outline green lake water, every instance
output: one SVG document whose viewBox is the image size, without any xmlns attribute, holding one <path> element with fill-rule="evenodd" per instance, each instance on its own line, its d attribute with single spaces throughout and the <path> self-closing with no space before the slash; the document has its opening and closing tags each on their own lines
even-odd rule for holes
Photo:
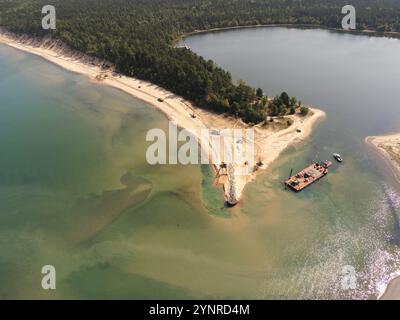
<svg viewBox="0 0 400 320">
<path fill-rule="evenodd" d="M 400 78 L 400 41 L 336 34 L 325 31 L 263 28 L 198 35 L 185 40 L 193 50 L 230 70 L 235 79 L 242 78 L 272 95 L 284 90 L 310 104 L 321 106 L 328 114 L 327 120 L 318 126 L 309 143 L 287 149 L 274 164 L 245 189 L 243 201 L 233 209 L 224 208 L 222 191 L 212 186 L 213 174 L 207 166 L 149 166 L 145 159 L 147 131 L 152 128 L 168 128 L 166 117 L 152 107 L 117 90 L 89 82 L 87 78 L 63 70 L 37 57 L 0 45 L 0 266 L 0 298 L 246 298 L 257 299 L 280 298 L 374 298 L 394 272 L 400 269 L 398 221 L 400 202 L 397 190 L 384 180 L 384 172 L 363 143 L 363 137 L 399 129 L 398 85 Z M 284 190 L 281 182 L 292 168 L 299 169 L 315 158 L 328 158 L 334 150 L 341 152 L 346 160 L 343 166 L 334 166 L 330 175 L 303 193 L 295 194 Z M 41 288 L 41 268 L 49 263 L 57 269 L 57 290 L 47 292 Z M 342 268 L 349 264 L 356 270 L 357 286 L 354 290 L 342 289 Z"/>
</svg>

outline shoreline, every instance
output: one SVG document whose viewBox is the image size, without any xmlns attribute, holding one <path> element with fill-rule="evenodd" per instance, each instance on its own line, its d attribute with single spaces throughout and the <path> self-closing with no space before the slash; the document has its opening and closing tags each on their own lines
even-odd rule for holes
<svg viewBox="0 0 400 320">
<path fill-rule="evenodd" d="M 101 84 L 109 85 L 145 102 L 158 109 L 171 121 L 175 122 L 178 127 L 186 129 L 195 136 L 201 148 L 211 148 L 211 142 L 210 137 L 205 137 L 200 134 L 201 129 L 245 129 L 250 127 L 240 120 L 229 116 L 216 114 L 206 110 L 193 106 L 192 103 L 162 88 L 148 82 L 116 73 L 107 61 L 92 57 L 71 49 L 58 40 L 49 38 L 37 39 L 27 36 L 17 36 L 0 29 L 0 42 L 11 47 L 40 57 L 66 70 L 87 76 L 91 81 Z M 299 115 L 285 116 L 284 121 L 291 119 L 294 123 L 287 128 L 266 129 L 259 125 L 254 126 L 255 135 L 254 139 L 255 151 L 255 156 L 262 161 L 263 165 L 253 170 L 249 170 L 249 164 L 245 164 L 235 167 L 231 170 L 226 169 L 224 174 L 216 177 L 216 185 L 223 186 L 225 200 L 233 205 L 240 201 L 245 186 L 254 179 L 259 172 L 267 168 L 288 146 L 304 142 L 310 136 L 315 125 L 326 117 L 326 112 L 315 108 L 311 108 L 311 114 L 305 117 Z M 220 155 L 223 150 L 223 146 L 220 150 L 210 149 L 210 153 L 216 153 Z M 248 174 L 237 174 L 242 169 L 247 169 Z M 219 165 L 212 164 L 216 172 L 221 169 Z M 229 147 L 234 148 L 237 144 Z"/>
<path fill-rule="evenodd" d="M 378 298 L 378 300 L 400 300 L 400 276 L 398 275 L 392 278 L 388 283 L 384 291 Z"/>
<path fill-rule="evenodd" d="M 342 29 L 323 26 L 310 24 L 292 24 L 265 24 L 243 25 L 227 27 L 215 28 L 204 30 L 197 30 L 190 32 L 185 33 L 177 37 L 173 42 L 173 46 L 176 46 L 178 42 L 183 40 L 188 37 L 193 35 L 210 33 L 217 32 L 233 30 L 247 29 L 254 28 L 291 28 L 307 30 L 318 29 L 334 32 L 345 34 L 361 35 L 366 36 L 380 37 L 384 37 L 396 39 L 400 39 L 400 32 L 380 32 L 380 31 L 364 29 L 360 30 L 344 30 Z"/>
<path fill-rule="evenodd" d="M 390 177 L 396 185 L 400 188 L 400 164 L 399 160 L 392 157 L 398 154 L 400 157 L 400 153 L 393 151 L 393 146 L 397 145 L 400 151 L 400 133 L 396 133 L 394 134 L 390 134 L 379 136 L 370 136 L 366 137 L 364 141 L 368 147 L 370 147 L 384 164 L 387 169 L 390 170 Z M 378 298 L 378 300 L 400 300 L 400 270 L 393 274 L 392 278 L 387 282 L 385 289 Z M 392 150 L 392 154 L 389 153 L 388 150 Z"/>
<path fill-rule="evenodd" d="M 393 175 L 396 184 L 400 185 L 400 162 L 392 157 L 395 155 L 388 152 L 388 148 L 392 148 L 392 146 L 396 144 L 400 147 L 400 133 L 398 134 L 391 134 L 380 136 L 369 136 L 364 139 L 365 143 L 373 149 L 376 153 L 384 162 L 390 170 L 391 175 Z"/>
</svg>

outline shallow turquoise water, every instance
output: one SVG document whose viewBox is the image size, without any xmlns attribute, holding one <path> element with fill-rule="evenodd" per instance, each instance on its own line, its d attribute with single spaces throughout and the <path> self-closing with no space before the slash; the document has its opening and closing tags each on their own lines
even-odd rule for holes
<svg viewBox="0 0 400 320">
<path fill-rule="evenodd" d="M 144 208 L 148 203 L 158 207 L 148 215 L 159 213 L 173 216 L 174 207 L 180 208 L 189 216 L 193 211 L 183 205 L 196 193 L 199 211 L 205 211 L 202 201 L 199 197 L 203 177 L 199 168 L 178 166 L 166 168 L 151 167 L 145 160 L 145 133 L 152 128 L 167 128 L 166 118 L 153 108 L 125 94 L 107 87 L 92 84 L 84 77 L 67 72 L 34 56 L 28 55 L 2 45 L 0 49 L 0 115 L 0 227 L 1 249 L 0 277 L 3 284 L 0 290 L 0 296 L 6 298 L 137 297 L 184 297 L 182 292 L 164 283 L 131 271 L 121 271 L 114 264 L 114 249 L 97 251 L 97 247 L 103 242 L 112 243 L 111 239 L 95 240 L 126 215 L 144 214 Z M 41 289 L 41 266 L 52 263 L 57 269 L 59 286 L 56 292 L 48 293 Z M 138 223 L 135 218 L 125 227 L 134 230 Z M 219 190 L 209 190 L 210 197 L 222 195 Z M 121 248 L 121 239 L 117 239 L 112 248 Z M 118 281 L 126 276 L 125 284 L 119 289 Z M 172 212 L 164 211 L 168 206 Z"/>
</svg>

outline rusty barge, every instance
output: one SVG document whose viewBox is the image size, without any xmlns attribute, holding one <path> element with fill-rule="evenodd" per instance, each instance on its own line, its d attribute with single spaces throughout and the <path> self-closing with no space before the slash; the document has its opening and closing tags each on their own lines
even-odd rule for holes
<svg viewBox="0 0 400 320">
<path fill-rule="evenodd" d="M 313 163 L 295 175 L 290 177 L 284 182 L 286 186 L 297 192 L 300 192 L 325 176 L 329 173 L 329 168 L 333 163 L 329 161 L 325 161 L 321 163 Z"/>
</svg>

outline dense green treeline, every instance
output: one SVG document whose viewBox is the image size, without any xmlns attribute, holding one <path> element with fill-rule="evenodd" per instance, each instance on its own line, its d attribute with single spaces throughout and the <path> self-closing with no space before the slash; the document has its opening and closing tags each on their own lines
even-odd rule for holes
<svg viewBox="0 0 400 320">
<path fill-rule="evenodd" d="M 348 2 L 336 0 L 327 1 L 321 0 L 12 0 L 0 0 L 0 25 L 6 27 L 12 31 L 42 36 L 48 34 L 41 26 L 41 9 L 43 5 L 50 4 L 55 5 L 57 12 L 57 30 L 53 31 L 53 35 L 72 47 L 89 54 L 112 61 L 122 73 L 153 82 L 173 92 L 193 101 L 200 106 L 211 108 L 215 111 L 237 115 L 247 122 L 257 123 L 265 120 L 268 115 L 281 115 L 295 112 L 300 105 L 285 93 L 271 101 L 266 99 L 260 90 L 256 91 L 243 83 L 234 84 L 230 74 L 209 61 L 184 48 L 174 48 L 173 43 L 180 35 L 198 30 L 246 25 L 271 24 L 306 24 L 338 28 L 341 24 L 341 8 Z M 400 31 L 400 3 L 396 0 L 353 0 L 352 3 L 357 9 L 358 28 L 382 31 Z"/>
</svg>

